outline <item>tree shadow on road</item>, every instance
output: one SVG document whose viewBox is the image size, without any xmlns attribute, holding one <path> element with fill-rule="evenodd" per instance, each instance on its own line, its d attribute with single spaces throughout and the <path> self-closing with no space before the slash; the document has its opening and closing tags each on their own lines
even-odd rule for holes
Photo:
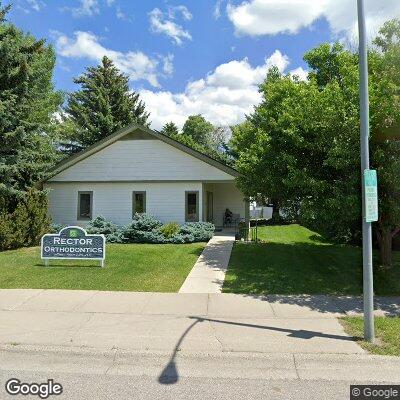
<svg viewBox="0 0 400 400">
<path fill-rule="evenodd" d="M 159 383 L 165 385 L 176 384 L 179 380 L 179 374 L 176 361 L 176 357 L 181 345 L 185 338 L 194 327 L 198 323 L 206 321 L 213 323 L 218 323 L 232 325 L 242 327 L 248 327 L 258 329 L 268 330 L 280 332 L 289 334 L 287 336 L 300 339 L 307 340 L 314 338 L 324 338 L 347 341 L 355 341 L 361 339 L 357 337 L 351 337 L 343 335 L 336 335 L 300 329 L 299 330 L 262 325 L 215 319 L 193 316 L 189 316 L 189 318 L 195 320 L 188 327 L 180 337 L 175 347 L 167 364 L 161 373 L 158 378 Z"/>
</svg>

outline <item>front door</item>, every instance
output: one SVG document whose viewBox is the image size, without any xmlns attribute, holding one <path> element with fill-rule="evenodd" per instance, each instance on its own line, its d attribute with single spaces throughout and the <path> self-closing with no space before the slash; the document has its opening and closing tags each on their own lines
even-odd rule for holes
<svg viewBox="0 0 400 400">
<path fill-rule="evenodd" d="M 213 222 L 213 193 L 208 191 L 206 193 L 206 221 L 209 222 Z"/>
</svg>

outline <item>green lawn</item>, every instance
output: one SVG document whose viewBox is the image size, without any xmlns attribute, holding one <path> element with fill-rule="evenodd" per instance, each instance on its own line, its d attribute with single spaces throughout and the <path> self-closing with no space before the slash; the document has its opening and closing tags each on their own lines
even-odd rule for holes
<svg viewBox="0 0 400 400">
<path fill-rule="evenodd" d="M 294 224 L 279 226 L 266 226 L 258 228 L 258 237 L 266 243 L 236 243 L 233 249 L 223 289 L 224 292 L 243 293 L 262 295 L 267 294 L 331 294 L 358 295 L 362 293 L 362 268 L 361 249 L 357 247 L 331 244 L 325 240 L 319 235 L 302 226 Z M 393 268 L 387 272 L 381 271 L 375 273 L 375 294 L 380 295 L 400 295 L 400 254 L 396 251 L 395 258 L 396 262 Z"/>
<path fill-rule="evenodd" d="M 347 333 L 356 338 L 359 344 L 368 351 L 374 354 L 385 355 L 400 356 L 400 317 L 375 317 L 375 324 L 376 342 L 373 344 L 362 340 L 363 334 L 363 317 L 346 317 L 341 319 L 341 321 Z"/>
<path fill-rule="evenodd" d="M 177 292 L 205 246 L 204 242 L 192 244 L 164 244 L 160 245 L 144 244 L 108 244 L 107 247 L 105 268 L 99 268 L 99 262 L 89 261 L 59 261 L 51 260 L 49 267 L 45 267 L 40 257 L 40 249 L 36 247 L 0 252 L 0 288 L 37 288 L 60 289 L 103 290 Z"/>
</svg>

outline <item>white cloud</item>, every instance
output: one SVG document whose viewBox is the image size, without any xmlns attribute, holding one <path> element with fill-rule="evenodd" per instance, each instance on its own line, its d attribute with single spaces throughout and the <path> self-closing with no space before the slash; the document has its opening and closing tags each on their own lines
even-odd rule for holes
<svg viewBox="0 0 400 400">
<path fill-rule="evenodd" d="M 151 30 L 156 33 L 164 34 L 170 37 L 177 45 L 181 45 L 184 39 L 192 40 L 191 34 L 180 25 L 173 21 L 175 17 L 175 12 L 179 10 L 185 20 L 188 20 L 192 18 L 192 14 L 188 11 L 186 7 L 182 6 L 178 6 L 170 9 L 168 13 L 164 13 L 158 8 L 153 9 L 149 14 L 150 26 Z"/>
<path fill-rule="evenodd" d="M 169 54 L 163 58 L 163 69 L 164 73 L 168 75 L 172 75 L 173 71 L 174 71 L 174 67 L 173 63 L 174 57 L 172 54 Z"/>
<path fill-rule="evenodd" d="M 332 31 L 335 35 L 345 34 L 348 39 L 354 41 L 357 34 L 357 2 L 353 0 L 247 0 L 238 5 L 228 4 L 227 9 L 228 17 L 232 22 L 237 33 L 255 36 L 260 35 L 272 35 L 280 33 L 296 34 L 301 28 L 308 27 L 319 18 L 325 17 L 329 23 Z M 387 0 L 383 1 L 373 0 L 366 0 L 366 12 L 367 26 L 371 35 L 375 35 L 383 22 L 400 14 L 400 0 Z"/>
<path fill-rule="evenodd" d="M 19 4 L 18 5 L 17 3 L 16 8 L 26 14 L 29 14 L 30 12 L 30 10 L 28 8 L 24 7 Z"/>
<path fill-rule="evenodd" d="M 115 16 L 119 19 L 126 22 L 131 22 L 133 21 L 133 17 L 130 16 L 124 12 L 122 8 L 118 5 L 116 5 L 115 10 Z M 106 0 L 106 5 L 109 7 L 115 6 L 113 5 L 116 4 L 115 0 Z"/>
<path fill-rule="evenodd" d="M 117 7 L 116 12 L 116 17 L 121 20 L 128 22 L 132 22 L 132 18 L 125 14 L 120 7 Z"/>
<path fill-rule="evenodd" d="M 272 67 L 272 66 L 276 66 L 280 72 L 284 72 L 290 62 L 288 57 L 287 55 L 283 55 L 279 50 L 275 50 L 272 54 L 267 60 L 266 58 L 266 63 L 265 65 L 268 69 Z M 262 75 L 262 78 L 264 78 L 264 75 Z M 263 69 L 262 72 L 264 72 Z"/>
<path fill-rule="evenodd" d="M 347 38 L 354 43 L 358 38 L 357 12 L 356 3 L 349 0 L 329 0 L 326 9 L 325 15 L 334 33 L 338 35 L 345 33 Z M 396 17 L 400 17 L 400 0 L 387 0 L 383 1 L 377 0 L 365 0 L 366 18 L 366 23 L 369 39 L 373 39 L 376 35 L 383 24 L 388 20 Z"/>
<path fill-rule="evenodd" d="M 170 55 L 164 57 L 152 58 L 140 51 L 130 51 L 125 53 L 109 49 L 100 44 L 97 36 L 90 32 L 76 31 L 73 38 L 68 37 L 60 32 L 54 32 L 56 49 L 58 54 L 64 57 L 71 58 L 84 58 L 99 62 L 103 56 L 107 56 L 115 62 L 115 64 L 120 70 L 128 75 L 131 81 L 147 80 L 153 87 L 160 87 L 158 80 L 158 76 L 162 74 L 158 70 L 160 59 L 164 63 L 164 72 L 172 71 L 172 59 Z M 166 71 L 165 64 L 167 62 L 167 69 Z"/>
<path fill-rule="evenodd" d="M 161 129 L 166 122 L 173 121 L 181 128 L 187 117 L 194 114 L 201 114 L 215 125 L 226 126 L 242 122 L 245 115 L 252 112 L 254 106 L 260 102 L 261 96 L 258 90 L 258 85 L 264 79 L 269 68 L 275 64 L 282 73 L 288 67 L 289 61 L 287 56 L 276 50 L 270 57 L 265 59 L 262 65 L 252 67 L 247 59 L 235 60 L 219 65 L 204 78 L 189 82 L 183 93 L 172 93 L 168 91 L 158 91 L 144 90 L 140 91 L 141 98 L 145 101 L 147 110 L 151 113 L 152 126 L 156 129 Z"/>
<path fill-rule="evenodd" d="M 92 16 L 96 14 L 99 14 L 99 7 L 98 0 L 79 0 L 79 6 L 77 7 L 63 7 L 62 10 L 69 11 L 71 12 L 74 17 L 77 17 Z"/>
<path fill-rule="evenodd" d="M 297 67 L 299 68 L 294 69 L 289 72 L 292 76 L 297 76 L 300 80 L 305 81 L 309 80 L 308 79 L 308 71 L 303 69 L 302 67 Z"/>
<path fill-rule="evenodd" d="M 191 12 L 189 11 L 187 7 L 183 5 L 178 5 L 180 6 L 173 7 L 169 9 L 169 12 L 170 18 L 175 18 L 175 16 L 177 12 L 181 14 L 184 19 L 184 20 L 189 21 L 193 18 L 193 16 Z"/>
<path fill-rule="evenodd" d="M 214 7 L 213 15 L 215 19 L 219 19 L 221 16 L 221 9 L 223 1 L 224 0 L 217 0 Z"/>
<path fill-rule="evenodd" d="M 31 7 L 33 9 L 36 11 L 40 11 L 41 9 L 44 5 L 44 3 L 40 1 L 36 0 L 27 0 L 27 2 Z"/>
<path fill-rule="evenodd" d="M 321 14 L 325 0 L 282 0 L 278 2 L 274 0 L 251 0 L 244 2 L 237 6 L 228 3 L 227 10 L 228 16 L 234 25 L 237 33 L 253 35 L 274 34 L 283 32 L 292 33 L 296 33 L 301 27 L 309 25 Z"/>
</svg>

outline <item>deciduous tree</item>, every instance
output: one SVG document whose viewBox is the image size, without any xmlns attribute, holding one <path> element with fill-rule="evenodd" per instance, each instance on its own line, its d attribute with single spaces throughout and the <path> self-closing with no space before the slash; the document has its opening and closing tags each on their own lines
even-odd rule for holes
<svg viewBox="0 0 400 400">
<path fill-rule="evenodd" d="M 248 196 L 275 199 L 276 203 L 297 219 L 334 239 L 344 242 L 359 242 L 361 222 L 361 182 L 360 159 L 358 54 L 347 50 L 340 44 L 324 44 L 307 53 L 304 57 L 310 69 L 308 82 L 301 82 L 289 76 L 281 75 L 276 69 L 270 70 L 260 89 L 263 99 L 261 103 L 242 125 L 235 127 L 232 142 L 234 151 L 238 156 L 237 166 L 242 174 L 237 182 Z M 371 155 L 372 167 L 378 170 L 380 219 L 374 226 L 379 245 L 382 265 L 391 265 L 391 242 L 400 230 L 400 143 L 395 136 L 388 139 L 386 131 L 399 131 L 400 123 L 400 21 L 386 23 L 375 42 L 378 47 L 369 51 L 370 71 Z"/>
<path fill-rule="evenodd" d="M 189 116 L 184 125 L 182 131 L 182 135 L 187 136 L 191 138 L 200 145 L 206 147 L 210 147 L 211 135 L 214 130 L 214 126 L 209 122 L 201 115 L 198 115 L 193 115 Z"/>
</svg>

